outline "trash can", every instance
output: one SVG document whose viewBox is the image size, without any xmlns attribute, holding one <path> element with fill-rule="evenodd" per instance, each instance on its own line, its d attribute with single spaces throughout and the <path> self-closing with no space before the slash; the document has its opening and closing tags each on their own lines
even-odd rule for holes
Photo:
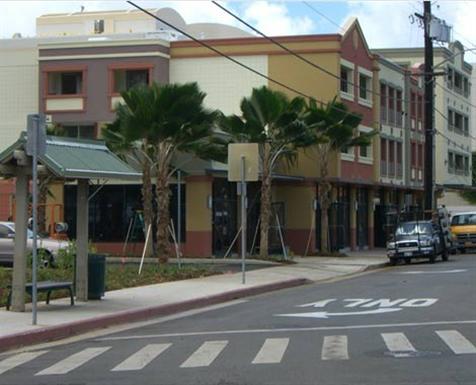
<svg viewBox="0 0 476 385">
<path fill-rule="evenodd" d="M 88 254 L 88 299 L 96 300 L 100 300 L 103 295 L 104 297 L 105 289 L 106 260 L 105 255 L 97 254 Z"/>
</svg>

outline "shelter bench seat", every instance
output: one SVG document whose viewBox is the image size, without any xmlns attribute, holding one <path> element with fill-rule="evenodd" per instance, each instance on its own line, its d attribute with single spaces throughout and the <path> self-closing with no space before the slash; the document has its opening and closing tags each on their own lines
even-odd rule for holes
<svg viewBox="0 0 476 385">
<path fill-rule="evenodd" d="M 37 293 L 43 292 L 47 292 L 46 300 L 46 304 L 49 304 L 51 292 L 55 290 L 63 290 L 65 289 L 69 291 L 71 306 L 74 306 L 73 286 L 72 282 L 66 282 L 44 281 L 38 281 L 37 284 Z M 12 290 L 12 286 L 10 285 L 8 286 L 9 292 L 7 302 L 6 309 L 9 310 L 11 303 Z M 25 288 L 27 293 L 31 296 L 32 294 L 33 286 L 31 282 L 30 283 L 26 283 Z"/>
</svg>

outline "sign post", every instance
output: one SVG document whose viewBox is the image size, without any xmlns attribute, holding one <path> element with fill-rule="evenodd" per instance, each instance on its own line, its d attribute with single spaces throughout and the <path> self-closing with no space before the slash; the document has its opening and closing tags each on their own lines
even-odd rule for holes
<svg viewBox="0 0 476 385">
<path fill-rule="evenodd" d="M 38 157 L 45 154 L 46 148 L 46 143 L 45 120 L 44 116 L 37 114 L 28 115 L 27 136 L 27 142 L 26 149 L 27 155 L 32 156 L 32 218 L 33 222 L 32 259 L 32 324 L 37 325 L 37 238 L 38 234 L 37 211 L 38 202 L 37 169 Z"/>
<path fill-rule="evenodd" d="M 258 177 L 259 151 L 258 144 L 254 143 L 238 143 L 228 145 L 228 181 L 235 181 L 240 183 L 241 205 L 241 251 L 242 273 L 242 284 L 246 284 L 246 275 L 247 225 L 247 196 L 247 188 L 246 181 L 258 181 Z"/>
</svg>

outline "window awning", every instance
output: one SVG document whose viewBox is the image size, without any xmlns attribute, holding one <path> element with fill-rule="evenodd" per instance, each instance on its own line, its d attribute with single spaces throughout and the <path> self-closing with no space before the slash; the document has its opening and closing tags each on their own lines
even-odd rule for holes
<svg viewBox="0 0 476 385">
<path fill-rule="evenodd" d="M 39 157 L 39 163 L 43 165 L 54 175 L 59 178 L 68 179 L 107 179 L 112 178 L 117 179 L 138 180 L 141 178 L 141 174 L 119 158 L 107 148 L 103 141 L 74 139 L 61 137 L 48 136 L 46 143 L 46 150 L 45 154 Z M 24 131 L 18 140 L 4 151 L 0 153 L 0 165 L 14 165 L 15 155 L 15 151 L 25 151 L 27 135 Z M 14 173 L 9 173 L 4 170 L 1 174 L 14 176 Z"/>
</svg>

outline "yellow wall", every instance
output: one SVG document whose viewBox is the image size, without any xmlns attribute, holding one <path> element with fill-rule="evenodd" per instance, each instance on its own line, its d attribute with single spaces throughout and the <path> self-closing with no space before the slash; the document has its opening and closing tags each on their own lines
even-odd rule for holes
<svg viewBox="0 0 476 385">
<path fill-rule="evenodd" d="M 187 180 L 186 199 L 186 231 L 212 231 L 212 211 L 207 206 L 208 197 L 212 195 L 212 182 L 207 180 L 205 181 L 195 181 Z"/>
<path fill-rule="evenodd" d="M 310 229 L 315 227 L 313 219 L 315 213 L 313 209 L 313 202 L 315 198 L 315 187 L 307 185 L 299 185 L 295 186 L 287 185 L 278 185 L 274 187 L 275 193 L 275 197 L 274 201 L 280 201 L 285 202 L 285 229 Z"/>
</svg>

